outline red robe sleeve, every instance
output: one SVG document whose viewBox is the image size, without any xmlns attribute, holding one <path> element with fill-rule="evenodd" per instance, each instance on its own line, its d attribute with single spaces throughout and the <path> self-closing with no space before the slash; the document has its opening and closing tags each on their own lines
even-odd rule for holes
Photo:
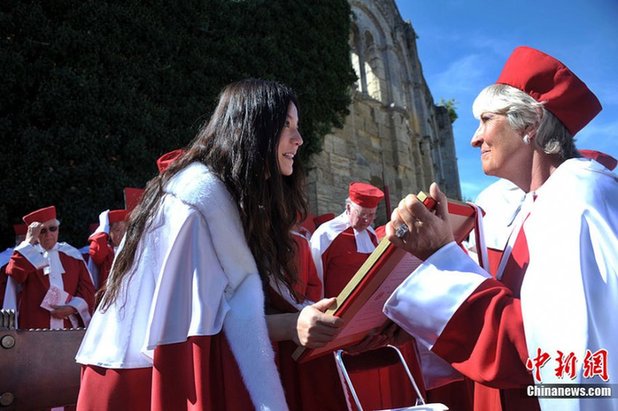
<svg viewBox="0 0 618 411">
<path fill-rule="evenodd" d="M 7 266 L 6 270 L 6 274 L 11 276 L 17 283 L 23 283 L 27 280 L 29 276 L 37 271 L 37 268 L 30 263 L 26 258 L 19 253 L 20 252 L 15 251 L 11 257 Z"/>
<path fill-rule="evenodd" d="M 528 352 L 525 337 L 520 300 L 507 285 L 492 278 L 461 250 L 454 242 L 437 252 L 404 281 L 388 300 L 384 309 L 386 315 L 416 337 L 425 346 L 444 359 L 465 376 L 486 385 L 498 388 L 515 388 L 532 383 L 531 373 L 526 367 Z"/>
<path fill-rule="evenodd" d="M 318 276 L 316 268 L 312 258 L 310 246 L 307 240 L 295 234 L 293 237 L 297 245 L 298 282 L 296 286 L 294 287 L 297 294 L 301 295 L 307 299 L 316 302 L 321 299 L 322 291 L 322 284 Z"/>
<path fill-rule="evenodd" d="M 4 298 L 6 290 L 8 277 L 7 276 L 5 271 L 6 269 L 6 265 L 0 267 L 0 308 L 2 308 L 4 303 Z"/>
<path fill-rule="evenodd" d="M 113 253 L 113 249 L 108 244 L 109 239 L 109 235 L 105 232 L 101 232 L 92 235 L 89 239 L 90 241 L 89 250 L 89 254 L 92 259 L 97 265 L 101 265 L 109 256 L 109 255 Z"/>
<path fill-rule="evenodd" d="M 433 346 L 432 351 L 449 362 L 456 369 L 471 379 L 496 388 L 516 388 L 532 383 L 531 373 L 525 366 L 528 356 L 524 332 L 520 300 L 514 297 L 509 289 L 496 280 L 488 279 L 483 282 L 464 302 L 451 318 Z"/>
<path fill-rule="evenodd" d="M 80 297 L 84 299 L 88 305 L 90 314 L 92 314 L 94 309 L 95 303 L 95 295 L 96 291 L 91 279 L 90 274 L 84 261 L 78 261 L 79 271 L 79 279 L 77 289 L 75 295 Z"/>
</svg>

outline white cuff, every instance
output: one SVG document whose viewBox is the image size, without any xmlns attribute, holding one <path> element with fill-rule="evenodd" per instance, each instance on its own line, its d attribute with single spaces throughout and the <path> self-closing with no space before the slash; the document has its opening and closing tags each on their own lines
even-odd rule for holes
<svg viewBox="0 0 618 411">
<path fill-rule="evenodd" d="M 104 233 L 109 234 L 110 230 L 109 215 L 110 210 L 109 209 L 100 213 L 99 218 L 99 225 L 95 231 L 89 236 L 89 239 L 96 234 L 103 232 Z"/>
<path fill-rule="evenodd" d="M 77 310 L 83 321 L 85 327 L 88 327 L 91 317 L 89 312 L 89 308 L 86 302 L 83 298 L 74 295 L 68 303 L 66 304 L 71 306 Z"/>
<path fill-rule="evenodd" d="M 481 283 L 491 276 L 475 263 L 455 242 L 451 242 L 436 252 L 414 271 L 393 293 L 386 302 L 383 310 L 384 314 L 416 338 L 419 343 L 430 350 L 448 322 L 460 306 Z"/>
<path fill-rule="evenodd" d="M 287 410 L 286 400 L 275 363 L 273 348 L 268 335 L 264 311 L 264 297 L 260 277 L 256 274 L 251 274 L 236 288 L 229 302 L 230 309 L 227 313 L 223 325 L 226 336 L 239 368 L 247 389 L 257 410 L 261 411 L 272 410 Z"/>
<path fill-rule="evenodd" d="M 14 251 L 17 251 L 33 265 L 37 270 L 45 267 L 49 265 L 48 261 L 43 256 L 33 245 L 26 241 L 22 241 L 15 249 Z"/>
</svg>

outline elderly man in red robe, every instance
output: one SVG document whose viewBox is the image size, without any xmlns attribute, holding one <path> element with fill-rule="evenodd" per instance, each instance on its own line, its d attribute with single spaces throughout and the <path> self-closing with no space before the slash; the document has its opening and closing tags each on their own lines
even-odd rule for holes
<svg viewBox="0 0 618 411">
<path fill-rule="evenodd" d="M 345 211 L 338 216 L 320 225 L 313 234 L 310 241 L 313 257 L 318 274 L 324 285 L 324 296 L 333 297 L 338 295 L 378 245 L 378 238 L 372 226 L 375 219 L 378 205 L 384 197 L 382 190 L 370 184 L 361 182 L 352 182 L 349 187 L 349 196 L 346 200 Z M 372 409 L 390 407 L 400 407 L 414 402 L 415 395 L 407 382 L 407 377 L 399 370 L 393 370 L 386 368 L 377 368 L 359 371 L 352 380 L 364 408 Z M 412 342 L 408 342 L 401 347 L 412 369 L 418 368 Z"/>
<path fill-rule="evenodd" d="M 311 240 L 311 249 L 318 273 L 324 284 L 324 294 L 328 297 L 337 296 L 368 257 L 375 249 L 378 243 L 377 237 L 371 225 L 375 219 L 378 204 L 384 197 L 384 192 L 368 183 L 354 182 L 349 185 L 349 196 L 346 200 L 345 212 L 320 226 L 313 234 Z"/>
<path fill-rule="evenodd" d="M 32 212 L 22 218 L 28 226 L 26 239 L 16 247 L 5 271 L 16 283 L 21 285 L 21 292 L 17 300 L 19 328 L 68 328 L 88 325 L 94 304 L 94 287 L 89 273 L 80 252 L 75 248 L 64 242 L 58 242 L 59 228 L 60 222 L 56 219 L 56 206 L 50 206 Z"/>
</svg>

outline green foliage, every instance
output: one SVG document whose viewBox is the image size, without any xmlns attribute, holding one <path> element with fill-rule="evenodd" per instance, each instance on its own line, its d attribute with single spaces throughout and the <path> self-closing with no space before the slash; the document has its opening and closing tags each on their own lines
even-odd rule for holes
<svg viewBox="0 0 618 411">
<path fill-rule="evenodd" d="M 54 203 L 63 222 L 61 238 L 78 246 L 85 244 L 88 226 L 103 209 L 123 207 L 122 187 L 141 187 L 157 173 L 155 161 L 162 153 L 187 145 L 213 109 L 218 92 L 226 83 L 248 77 L 275 79 L 296 89 L 299 99 L 302 131 L 305 142 L 301 155 L 305 159 L 321 150 L 323 134 L 343 124 L 350 101 L 349 89 L 355 78 L 349 59 L 350 6 L 346 0 L 318 0 L 299 2 L 280 0 L 205 0 L 153 1 L 133 0 L 55 0 L 50 2 L 6 0 L 0 3 L 0 137 L 2 144 L 0 156 L 5 171 L 0 176 L 3 199 L 0 203 L 0 246 L 13 245 L 11 224 L 19 222 L 22 214 Z"/>
<path fill-rule="evenodd" d="M 455 99 L 451 99 L 447 100 L 441 99 L 439 104 L 437 105 L 445 107 L 448 113 L 450 120 L 451 124 L 455 122 L 455 121 L 458 117 L 456 110 L 457 103 Z"/>
</svg>

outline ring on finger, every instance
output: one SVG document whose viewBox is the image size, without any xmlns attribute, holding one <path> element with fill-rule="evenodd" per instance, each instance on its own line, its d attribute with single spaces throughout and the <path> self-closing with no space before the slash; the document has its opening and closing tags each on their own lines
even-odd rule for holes
<svg viewBox="0 0 618 411">
<path fill-rule="evenodd" d="M 405 237 L 409 232 L 408 226 L 404 223 L 402 223 L 402 224 L 398 226 L 395 232 L 396 236 L 401 239 L 404 239 Z"/>
</svg>

